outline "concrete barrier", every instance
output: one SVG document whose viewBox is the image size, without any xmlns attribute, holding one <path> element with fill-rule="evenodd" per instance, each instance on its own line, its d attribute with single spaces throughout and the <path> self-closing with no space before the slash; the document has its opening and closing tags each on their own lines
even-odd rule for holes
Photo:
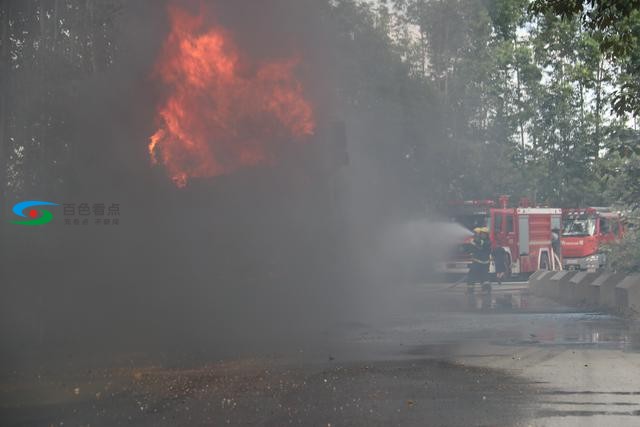
<svg viewBox="0 0 640 427">
<path fill-rule="evenodd" d="M 552 271 L 544 270 L 538 270 L 532 274 L 529 278 L 529 288 L 532 294 L 539 296 L 544 296 L 545 281 L 545 277 L 550 277 Z"/>
<path fill-rule="evenodd" d="M 636 315 L 640 314 L 640 275 L 638 274 L 637 274 L 627 276 L 615 286 L 615 306 L 616 310 L 627 315 Z"/>
<path fill-rule="evenodd" d="M 600 307 L 600 289 L 604 282 L 611 277 L 612 273 L 600 273 L 591 283 L 588 291 L 587 300 L 587 305 L 591 307 Z"/>
<path fill-rule="evenodd" d="M 544 287 L 544 295 L 550 298 L 558 300 L 560 299 L 561 292 L 560 291 L 560 284 L 567 280 L 575 274 L 575 272 L 569 271 L 557 271 L 551 276 Z"/>
<path fill-rule="evenodd" d="M 569 281 L 568 288 L 568 298 L 566 303 L 571 304 L 575 304 L 579 306 L 586 306 L 587 304 L 589 294 L 591 290 L 591 284 L 599 275 L 599 273 L 587 272 L 581 272 L 576 273 Z"/>
<path fill-rule="evenodd" d="M 573 291 L 574 286 L 572 286 L 571 279 L 579 272 L 575 271 L 563 271 L 563 273 L 559 278 L 557 273 L 552 279 L 557 281 L 558 290 L 559 294 L 559 300 L 568 304 L 573 303 L 573 299 L 571 295 Z"/>
<path fill-rule="evenodd" d="M 549 271 L 537 271 L 530 277 L 529 286 L 532 294 L 556 300 L 568 305 L 577 306 L 586 306 L 604 309 L 633 316 L 640 317 L 640 274 L 627 275 L 623 273 L 597 272 Z"/>
<path fill-rule="evenodd" d="M 608 276 L 606 280 L 604 280 L 600 286 L 598 306 L 602 308 L 612 309 L 616 309 L 615 294 L 616 286 L 626 278 L 626 274 L 622 273 L 616 273 Z"/>
</svg>

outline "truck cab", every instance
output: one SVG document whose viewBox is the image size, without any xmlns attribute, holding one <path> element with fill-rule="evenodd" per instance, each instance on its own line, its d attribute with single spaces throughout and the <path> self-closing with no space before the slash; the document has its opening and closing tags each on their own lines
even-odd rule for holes
<svg viewBox="0 0 640 427">
<path fill-rule="evenodd" d="M 610 208 L 602 208 L 591 207 L 580 209 L 565 209 L 563 213 L 563 224 L 561 240 L 563 267 L 570 270 L 587 270 L 592 271 L 605 266 L 606 258 L 602 250 L 603 245 L 616 241 L 622 238 L 624 231 L 620 216 L 617 212 L 613 212 Z"/>
</svg>

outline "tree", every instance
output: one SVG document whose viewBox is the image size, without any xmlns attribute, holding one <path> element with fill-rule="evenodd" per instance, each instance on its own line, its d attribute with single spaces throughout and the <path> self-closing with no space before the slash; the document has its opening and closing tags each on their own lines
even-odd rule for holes
<svg viewBox="0 0 640 427">
<path fill-rule="evenodd" d="M 532 11 L 542 14 L 555 14 L 566 20 L 579 19 L 597 42 L 601 51 L 611 60 L 621 65 L 625 72 L 621 79 L 619 88 L 613 96 L 611 106 L 617 114 L 622 115 L 629 113 L 636 115 L 640 114 L 640 68 L 638 64 L 638 41 L 640 34 L 640 0 L 590 0 L 586 1 L 534 0 L 531 6 Z"/>
</svg>

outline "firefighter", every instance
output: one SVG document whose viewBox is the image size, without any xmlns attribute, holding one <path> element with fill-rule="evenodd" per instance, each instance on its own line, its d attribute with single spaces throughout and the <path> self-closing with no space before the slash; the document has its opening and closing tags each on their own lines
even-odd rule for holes
<svg viewBox="0 0 640 427">
<path fill-rule="evenodd" d="M 552 237 L 551 243 L 554 254 L 554 257 L 559 266 L 562 266 L 561 243 L 560 237 L 561 235 L 560 229 L 554 228 L 551 235 Z"/>
<path fill-rule="evenodd" d="M 497 246 L 492 252 L 492 257 L 493 257 L 497 281 L 498 285 L 502 285 L 502 280 L 505 276 L 508 267 L 507 262 L 508 263 L 507 253 L 503 247 Z"/>
<path fill-rule="evenodd" d="M 482 285 L 486 282 L 489 269 L 489 261 L 491 253 L 491 245 L 489 237 L 489 230 L 485 227 L 479 227 L 474 230 L 474 237 L 471 243 L 470 249 L 472 261 L 467 278 L 467 289 L 468 293 L 473 293 L 475 284 L 478 283 Z"/>
</svg>

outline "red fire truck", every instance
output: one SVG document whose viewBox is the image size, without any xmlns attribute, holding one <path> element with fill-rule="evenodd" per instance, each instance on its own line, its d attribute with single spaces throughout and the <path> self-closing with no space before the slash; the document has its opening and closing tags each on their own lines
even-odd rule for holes
<svg viewBox="0 0 640 427">
<path fill-rule="evenodd" d="M 496 207 L 496 203 L 492 200 L 472 201 L 460 202 L 449 206 L 456 208 L 455 213 L 449 217 L 471 231 L 476 227 L 488 227 L 490 231 L 490 239 L 494 248 L 500 246 L 505 250 L 507 258 L 508 274 L 529 274 L 539 269 L 546 269 L 559 270 L 560 266 L 553 255 L 552 244 L 552 229 L 561 227 L 562 209 L 552 208 L 529 207 L 526 199 L 521 200 L 520 207 L 514 208 L 508 207 L 509 196 L 501 196 L 499 200 L 500 207 Z M 456 248 L 453 254 L 444 262 L 440 264 L 439 271 L 445 273 L 467 273 L 471 262 L 468 246 L 472 238 L 471 234 L 460 244 Z M 492 263 L 490 271 L 494 272 L 495 268 Z"/>
<path fill-rule="evenodd" d="M 529 207 L 526 199 L 521 200 L 520 207 L 514 208 L 508 208 L 508 197 L 502 196 L 500 200 L 501 208 L 491 208 L 490 229 L 490 235 L 493 247 L 503 247 L 507 255 L 507 265 L 511 267 L 511 274 L 529 274 L 539 269 L 559 270 L 560 266 L 554 254 L 552 247 L 552 229 L 561 227 L 562 210 L 558 208 Z"/>
<path fill-rule="evenodd" d="M 613 211 L 609 208 L 593 207 L 578 209 L 564 209 L 563 214 L 563 227 L 561 237 L 561 250 L 564 268 L 576 270 L 595 270 L 603 266 L 606 262 L 605 255 L 602 251 L 602 245 L 615 241 L 623 237 L 624 230 L 619 213 Z"/>
</svg>

